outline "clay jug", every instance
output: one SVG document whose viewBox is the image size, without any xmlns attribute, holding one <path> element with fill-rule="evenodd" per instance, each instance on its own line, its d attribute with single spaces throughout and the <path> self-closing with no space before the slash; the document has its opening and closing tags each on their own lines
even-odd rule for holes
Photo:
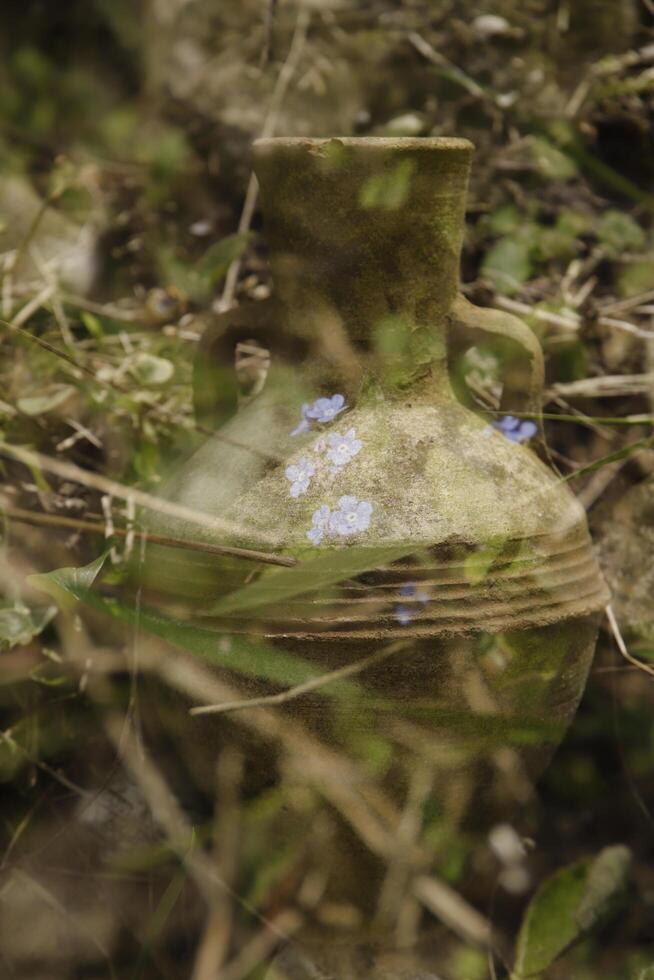
<svg viewBox="0 0 654 980">
<path fill-rule="evenodd" d="M 308 574 L 305 587 L 240 613 L 220 597 L 240 588 L 253 566 L 204 561 L 179 573 L 179 552 L 159 555 L 157 573 L 169 562 L 168 585 L 193 598 L 195 613 L 220 632 L 249 634 L 316 664 L 317 673 L 360 663 L 379 651 L 388 651 L 355 675 L 356 695 L 327 702 L 313 694 L 283 707 L 314 737 L 345 754 L 364 737 L 391 753 L 380 779 L 362 769 L 359 783 L 347 792 L 383 792 L 401 809 L 410 783 L 406 754 L 428 760 L 432 790 L 449 821 L 485 826 L 520 807 L 578 705 L 594 649 L 600 613 L 608 600 L 581 506 L 543 458 L 538 416 L 543 364 L 539 344 L 529 327 L 507 314 L 473 307 L 458 292 L 458 273 L 472 144 L 460 139 L 264 139 L 253 146 L 276 292 L 275 304 L 229 314 L 224 329 L 272 348 L 272 364 L 265 384 L 176 476 L 169 494 L 184 504 L 219 516 L 233 532 L 219 540 L 306 562 L 357 554 L 357 570 L 320 584 Z M 355 820 L 337 847 L 339 871 L 327 886 L 332 900 L 356 906 L 364 930 L 373 923 L 392 938 L 404 897 L 402 888 L 383 895 L 383 862 Z M 473 411 L 451 375 L 450 362 L 457 353 L 479 343 L 491 344 L 505 371 L 499 415 Z M 287 570 L 264 567 L 258 574 L 274 588 Z"/>
</svg>

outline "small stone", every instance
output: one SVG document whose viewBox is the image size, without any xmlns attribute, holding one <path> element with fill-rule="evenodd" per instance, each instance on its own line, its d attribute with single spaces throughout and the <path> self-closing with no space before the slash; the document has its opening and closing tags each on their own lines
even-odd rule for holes
<svg viewBox="0 0 654 980">
<path fill-rule="evenodd" d="M 191 234 L 197 237 L 206 237 L 212 232 L 212 222 L 207 219 L 201 219 L 192 223 L 189 229 Z"/>
<path fill-rule="evenodd" d="M 476 35 L 483 39 L 488 39 L 494 37 L 505 36 L 511 32 L 511 24 L 503 17 L 491 14 L 481 15 L 474 19 L 471 26 Z"/>
</svg>

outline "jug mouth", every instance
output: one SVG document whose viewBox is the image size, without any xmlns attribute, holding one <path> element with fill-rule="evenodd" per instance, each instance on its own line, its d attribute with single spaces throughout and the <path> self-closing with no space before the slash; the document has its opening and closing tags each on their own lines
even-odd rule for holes
<svg viewBox="0 0 654 980">
<path fill-rule="evenodd" d="M 354 137 L 344 136 L 322 137 L 279 137 L 258 138 L 252 143 L 255 150 L 278 147 L 301 148 L 317 151 L 331 144 L 337 143 L 346 147 L 387 150 L 391 149 L 436 151 L 445 152 L 450 151 L 472 153 L 475 149 L 474 144 L 466 138 L 452 137 Z"/>
</svg>

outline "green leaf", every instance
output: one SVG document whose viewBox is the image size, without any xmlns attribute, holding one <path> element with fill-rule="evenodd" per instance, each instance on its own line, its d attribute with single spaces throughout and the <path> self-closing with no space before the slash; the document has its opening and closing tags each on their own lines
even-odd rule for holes
<svg viewBox="0 0 654 980">
<path fill-rule="evenodd" d="M 97 339 L 102 339 L 104 336 L 104 331 L 101 320 L 91 312 L 81 311 L 79 315 L 82 322 L 90 335 Z"/>
<path fill-rule="evenodd" d="M 618 845 L 603 849 L 596 858 L 587 858 L 559 870 L 541 885 L 529 904 L 518 938 L 516 958 L 512 980 L 526 980 L 538 977 L 546 970 L 575 942 L 611 915 L 625 890 L 631 855 L 626 847 Z"/>
<path fill-rule="evenodd" d="M 531 246 L 529 242 L 521 238 L 505 237 L 499 240 L 488 252 L 482 264 L 481 271 L 482 275 L 491 280 L 498 289 L 507 295 L 517 292 L 522 284 L 530 277 L 532 271 L 531 252 Z"/>
<path fill-rule="evenodd" d="M 525 214 L 521 211 L 513 204 L 507 204 L 498 208 L 489 215 L 487 223 L 489 230 L 495 235 L 506 235 L 516 230 L 522 226 L 525 220 Z"/>
<path fill-rule="evenodd" d="M 220 280 L 224 277 L 232 261 L 243 254 L 251 238 L 251 233 L 235 233 L 211 245 L 197 262 L 191 264 L 187 259 L 180 256 L 169 245 L 162 245 L 157 252 L 157 261 L 160 277 L 194 300 L 199 302 L 207 299 Z"/>
<path fill-rule="evenodd" d="M 142 351 L 134 355 L 129 366 L 130 373 L 143 385 L 158 385 L 163 384 L 170 380 L 174 373 L 174 365 L 170 360 Z"/>
<path fill-rule="evenodd" d="M 362 207 L 366 209 L 397 210 L 405 203 L 409 196 L 411 187 L 411 179 L 416 165 L 413 160 L 407 158 L 402 160 L 393 168 L 368 178 L 361 189 L 359 200 Z"/>
<path fill-rule="evenodd" d="M 502 554 L 506 548 L 506 540 L 497 540 L 499 541 L 490 542 L 485 546 L 469 554 L 464 561 L 464 573 L 467 580 L 471 585 L 477 585 L 485 579 L 489 571 L 493 565 Z"/>
<path fill-rule="evenodd" d="M 654 980 L 654 965 L 653 965 L 646 968 L 639 973 L 637 980 Z"/>
<path fill-rule="evenodd" d="M 52 571 L 48 573 L 34 574 L 27 577 L 27 581 L 30 585 L 47 593 L 63 608 L 69 608 L 75 603 L 70 600 L 79 601 L 90 588 L 100 572 L 105 562 L 107 553 L 105 552 L 88 565 L 79 567 L 66 567 Z"/>
<path fill-rule="evenodd" d="M 622 298 L 634 296 L 651 288 L 651 284 L 654 280 L 654 259 L 650 258 L 621 265 L 617 270 L 616 280 L 618 295 Z"/>
<path fill-rule="evenodd" d="M 39 635 L 56 614 L 56 607 L 51 605 L 44 607 L 30 608 L 18 599 L 13 602 L 3 602 L 0 606 L 0 650 L 28 644 L 35 636 Z"/>
<path fill-rule="evenodd" d="M 356 548 L 328 552 L 315 559 L 302 562 L 295 567 L 265 574 L 255 582 L 227 596 L 205 611 L 203 615 L 218 616 L 250 610 L 286 600 L 310 592 L 317 591 L 403 557 L 415 551 L 415 546 L 396 545 L 376 548 Z"/>
<path fill-rule="evenodd" d="M 74 394 L 75 390 L 71 385 L 58 385 L 38 395 L 18 398 L 16 403 L 21 412 L 32 417 L 38 416 L 54 409 L 62 404 Z"/>
<path fill-rule="evenodd" d="M 251 238 L 251 234 L 246 232 L 232 234 L 211 245 L 204 254 L 198 263 L 197 270 L 200 276 L 208 282 L 210 286 L 215 286 L 226 273 L 232 262 L 243 254 Z"/>
<path fill-rule="evenodd" d="M 556 180 L 567 180 L 576 176 L 578 171 L 577 166 L 573 158 L 559 150 L 546 139 L 532 135 L 529 139 L 529 147 L 534 165 L 539 174 L 547 179 Z"/>
<path fill-rule="evenodd" d="M 638 252 L 643 250 L 646 245 L 646 237 L 644 231 L 631 216 L 621 211 L 609 209 L 602 215 L 597 227 L 597 235 L 607 254 L 613 258 L 619 258 L 625 251 Z"/>
<path fill-rule="evenodd" d="M 299 684 L 319 676 L 322 670 L 314 664 L 298 656 L 287 654 L 262 642 L 239 636 L 232 636 L 184 622 L 169 619 L 143 607 L 132 607 L 114 598 L 105 598 L 90 589 L 102 567 L 106 554 L 84 567 L 59 569 L 49 573 L 30 576 L 28 580 L 32 586 L 41 589 L 54 597 L 60 605 L 70 606 L 71 601 L 79 601 L 122 622 L 158 637 L 181 650 L 191 653 L 215 665 L 227 668 L 242 675 L 271 681 L 284 686 Z M 329 697 L 355 696 L 359 689 L 355 681 L 341 680 L 321 687 L 319 693 Z"/>
<path fill-rule="evenodd" d="M 591 865 L 586 884 L 586 890 L 575 916 L 577 924 L 582 932 L 587 932 L 610 917 L 619 901 L 624 896 L 631 860 L 631 851 L 621 844 L 603 849 Z"/>
</svg>

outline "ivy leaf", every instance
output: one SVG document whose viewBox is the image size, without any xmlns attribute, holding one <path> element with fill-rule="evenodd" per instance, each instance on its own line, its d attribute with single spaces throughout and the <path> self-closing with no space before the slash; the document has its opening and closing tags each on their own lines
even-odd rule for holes
<svg viewBox="0 0 654 980">
<path fill-rule="evenodd" d="M 622 844 L 602 849 L 597 857 L 584 859 L 559 870 L 541 885 L 528 906 L 518 938 L 516 958 L 512 980 L 528 980 L 539 977 L 573 944 L 612 915 L 625 891 L 631 858 L 630 851 Z"/>
</svg>

